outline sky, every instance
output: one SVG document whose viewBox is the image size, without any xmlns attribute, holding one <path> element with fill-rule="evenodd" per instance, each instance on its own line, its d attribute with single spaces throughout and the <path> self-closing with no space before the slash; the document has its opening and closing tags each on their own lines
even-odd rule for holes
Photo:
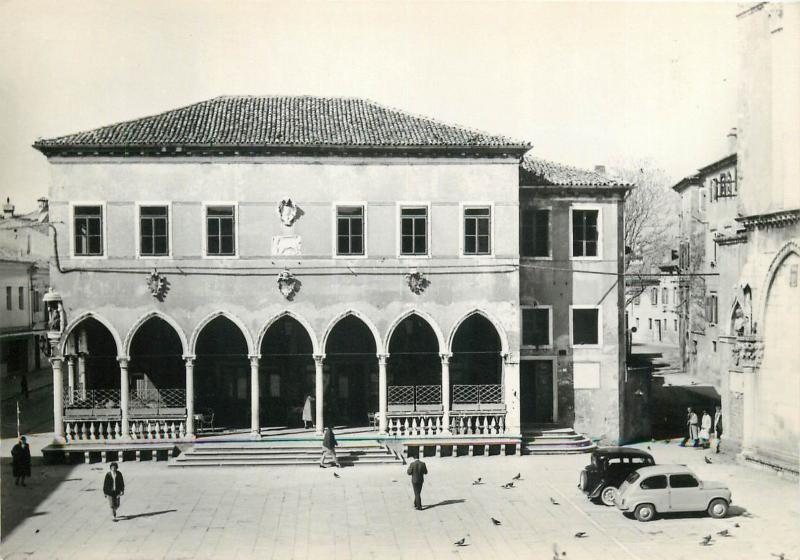
<svg viewBox="0 0 800 560">
<path fill-rule="evenodd" d="M 33 209 L 36 199 L 47 194 L 49 175 L 45 157 L 30 147 L 34 141 L 145 116 L 224 94 L 355 96 L 430 117 L 532 142 L 537 156 L 584 167 L 648 160 L 675 181 L 725 154 L 727 131 L 736 124 L 736 3 L 470 2 L 333 2 L 315 3 L 225 0 L 87 1 L 0 0 L 0 195 L 11 198 L 19 212 Z"/>
</svg>

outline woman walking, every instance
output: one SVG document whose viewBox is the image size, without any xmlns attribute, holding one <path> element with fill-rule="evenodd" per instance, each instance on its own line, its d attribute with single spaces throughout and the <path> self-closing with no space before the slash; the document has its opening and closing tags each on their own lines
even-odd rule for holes
<svg viewBox="0 0 800 560">
<path fill-rule="evenodd" d="M 325 468 L 325 460 L 327 455 L 330 454 L 332 458 L 334 466 L 341 467 L 334 448 L 338 445 L 335 436 L 331 427 L 326 427 L 323 438 L 323 452 L 320 461 L 320 468 Z"/>
<path fill-rule="evenodd" d="M 307 395 L 303 408 L 302 415 L 302 420 L 304 425 L 304 429 L 314 428 L 313 419 L 312 407 L 313 399 L 311 395 Z"/>
</svg>

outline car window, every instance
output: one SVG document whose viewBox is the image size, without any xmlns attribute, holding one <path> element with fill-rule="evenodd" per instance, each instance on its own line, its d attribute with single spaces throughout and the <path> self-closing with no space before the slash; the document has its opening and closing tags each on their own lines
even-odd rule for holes
<svg viewBox="0 0 800 560">
<path fill-rule="evenodd" d="M 693 476 L 688 474 L 682 474 L 678 475 L 671 475 L 669 480 L 671 488 L 687 488 L 698 487 L 699 483 L 697 479 Z"/>
<path fill-rule="evenodd" d="M 656 475 L 643 480 L 640 486 L 643 489 L 663 489 L 667 488 L 667 480 L 666 475 Z"/>
<path fill-rule="evenodd" d="M 609 466 L 611 466 L 618 465 L 622 463 L 622 458 L 618 457 L 612 457 L 614 458 L 609 458 L 607 462 Z"/>
<path fill-rule="evenodd" d="M 632 457 L 631 459 L 631 463 L 637 466 L 639 466 L 644 465 L 646 461 L 644 457 Z"/>
<path fill-rule="evenodd" d="M 639 472 L 634 471 L 629 474 L 625 480 L 628 484 L 633 484 L 640 476 Z"/>
<path fill-rule="evenodd" d="M 653 458 L 647 457 L 645 463 L 650 466 L 655 465 L 655 462 Z"/>
</svg>

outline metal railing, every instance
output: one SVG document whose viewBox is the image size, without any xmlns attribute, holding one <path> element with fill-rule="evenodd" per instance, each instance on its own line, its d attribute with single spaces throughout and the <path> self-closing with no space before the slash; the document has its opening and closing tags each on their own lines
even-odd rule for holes
<svg viewBox="0 0 800 560">
<path fill-rule="evenodd" d="M 502 385 L 498 384 L 487 384 L 485 385 L 453 385 L 452 389 L 453 399 L 453 404 L 498 404 L 502 403 Z"/>
<path fill-rule="evenodd" d="M 105 416 L 118 414 L 121 406 L 120 389 L 101 389 L 75 390 L 71 391 L 67 388 L 63 393 L 63 404 L 65 409 L 73 411 L 82 415 Z M 161 410 L 170 409 L 182 409 L 186 407 L 186 389 L 157 389 L 153 388 L 142 391 L 134 391 L 130 394 L 128 409 L 137 411 L 146 415 L 158 415 Z"/>
<path fill-rule="evenodd" d="M 136 391 L 131 394 L 130 401 L 130 408 L 152 408 L 156 409 L 167 408 L 185 408 L 186 404 L 186 390 L 173 388 L 167 389 L 160 389 L 150 388 L 142 391 Z"/>
<path fill-rule="evenodd" d="M 422 407 L 442 406 L 442 398 L 441 385 L 405 385 L 403 386 L 388 386 L 387 402 L 389 406 L 396 409 L 401 407 L 410 411 L 418 410 Z"/>
<path fill-rule="evenodd" d="M 120 404 L 120 389 L 100 389 L 78 390 L 71 391 L 66 387 L 63 392 L 63 404 L 65 408 L 80 409 L 91 409 L 95 410 L 102 409 L 110 410 L 119 408 Z"/>
</svg>

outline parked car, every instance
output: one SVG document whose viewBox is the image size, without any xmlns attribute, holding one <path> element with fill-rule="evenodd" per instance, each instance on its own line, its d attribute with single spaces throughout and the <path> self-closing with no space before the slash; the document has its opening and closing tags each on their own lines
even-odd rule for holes
<svg viewBox="0 0 800 560">
<path fill-rule="evenodd" d="M 591 455 L 591 463 L 584 468 L 580 474 L 579 487 L 591 500 L 599 500 L 607 506 L 614 506 L 617 490 L 629 474 L 642 467 L 656 465 L 653 457 L 645 451 L 639 449 L 626 447 L 605 447 L 596 449 Z"/>
<path fill-rule="evenodd" d="M 731 499 L 731 492 L 722 482 L 702 481 L 686 466 L 678 465 L 658 465 L 643 468 L 631 473 L 620 488 L 616 500 L 617 507 L 624 512 L 632 512 L 637 520 L 644 522 L 652 520 L 658 513 L 705 511 L 713 518 L 724 518 L 727 514 Z"/>
</svg>

